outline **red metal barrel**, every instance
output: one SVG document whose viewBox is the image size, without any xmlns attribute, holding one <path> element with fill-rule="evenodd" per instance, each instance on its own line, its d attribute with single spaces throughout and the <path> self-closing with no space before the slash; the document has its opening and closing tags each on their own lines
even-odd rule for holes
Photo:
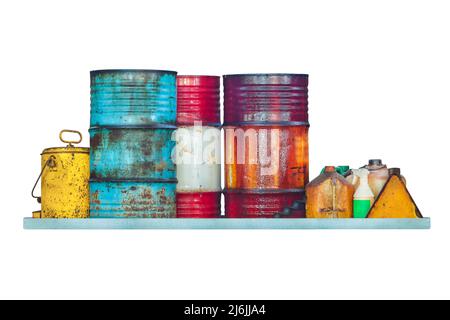
<svg viewBox="0 0 450 320">
<path fill-rule="evenodd" d="M 185 76 L 177 76 L 177 124 L 178 128 L 176 134 L 177 147 L 176 151 L 177 177 L 178 181 L 177 188 L 177 218 L 215 218 L 220 217 L 221 181 L 220 177 L 221 173 L 220 164 L 221 159 L 220 152 L 220 76 Z"/>
<path fill-rule="evenodd" d="M 177 77 L 177 124 L 192 126 L 197 121 L 201 121 L 204 125 L 219 126 L 221 125 L 220 116 L 220 77 L 216 76 L 196 76 L 182 75 Z"/>
<path fill-rule="evenodd" d="M 246 75 L 224 75 L 225 153 L 225 208 L 227 217 L 272 217 L 277 216 L 304 217 L 304 188 L 309 179 L 308 138 L 308 75 L 298 74 L 250 74 Z"/>
<path fill-rule="evenodd" d="M 177 192 L 177 218 L 216 218 L 220 216 L 221 204 L 221 192 Z"/>
</svg>

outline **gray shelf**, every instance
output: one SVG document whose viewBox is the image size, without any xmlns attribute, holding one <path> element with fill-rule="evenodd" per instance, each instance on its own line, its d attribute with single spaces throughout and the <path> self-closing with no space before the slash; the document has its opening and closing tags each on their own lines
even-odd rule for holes
<svg viewBox="0 0 450 320">
<path fill-rule="evenodd" d="M 24 218 L 23 229 L 430 229 L 430 218 L 416 219 L 290 219 L 286 218 L 282 219 L 230 219 L 226 218 L 212 219 L 145 219 L 139 218 L 117 219 L 102 219 L 98 218 L 82 219 L 42 219 Z"/>
</svg>

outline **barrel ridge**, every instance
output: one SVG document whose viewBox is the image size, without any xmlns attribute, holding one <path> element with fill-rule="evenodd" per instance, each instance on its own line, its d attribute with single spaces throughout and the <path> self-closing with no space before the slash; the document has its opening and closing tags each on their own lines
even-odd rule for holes
<svg viewBox="0 0 450 320">
<path fill-rule="evenodd" d="M 195 122 L 202 122 L 203 125 L 218 126 L 220 125 L 220 76 L 215 76 L 178 75 L 177 78 L 177 125 L 194 125 Z"/>
<path fill-rule="evenodd" d="M 176 72 L 172 71 L 154 70 L 142 70 L 124 69 L 122 70 L 98 70 L 90 72 L 91 86 L 91 126 L 132 125 L 150 125 L 160 123 L 171 124 L 175 124 L 176 116 Z"/>
<path fill-rule="evenodd" d="M 224 111 L 225 125 L 240 123 L 274 122 L 281 123 L 308 123 L 308 82 L 309 76 L 305 74 L 243 74 L 241 75 L 226 75 L 223 77 L 224 81 Z"/>
</svg>

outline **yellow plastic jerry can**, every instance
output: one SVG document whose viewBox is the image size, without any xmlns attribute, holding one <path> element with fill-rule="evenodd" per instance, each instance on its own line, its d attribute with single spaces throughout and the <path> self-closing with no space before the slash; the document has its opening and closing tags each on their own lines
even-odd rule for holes
<svg viewBox="0 0 450 320">
<path fill-rule="evenodd" d="M 89 218 L 89 148 L 75 147 L 74 144 L 79 144 L 82 140 L 82 134 L 74 130 L 62 130 L 59 135 L 61 142 L 69 144 L 65 147 L 57 147 L 44 149 L 41 155 L 41 172 L 33 188 L 32 195 L 41 205 L 41 211 L 37 211 L 33 212 L 33 218 Z M 79 139 L 75 141 L 63 139 L 64 133 L 74 133 L 79 135 Z M 41 197 L 34 196 L 34 191 L 39 180 L 41 177 Z"/>
</svg>

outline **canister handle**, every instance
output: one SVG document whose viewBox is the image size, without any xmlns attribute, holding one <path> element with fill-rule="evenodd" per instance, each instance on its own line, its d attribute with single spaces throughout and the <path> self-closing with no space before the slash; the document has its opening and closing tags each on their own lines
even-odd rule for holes
<svg viewBox="0 0 450 320">
<path fill-rule="evenodd" d="M 75 130 L 64 129 L 60 131 L 59 136 L 60 140 L 64 143 L 68 143 L 69 146 L 73 146 L 73 144 L 77 144 L 81 143 L 82 139 L 82 135 L 80 131 Z M 66 133 L 74 133 L 79 135 L 79 140 L 67 140 L 63 138 L 63 134 Z"/>
<path fill-rule="evenodd" d="M 49 158 L 45 163 L 34 185 L 31 193 L 32 197 L 36 199 L 38 203 L 41 203 L 41 196 L 35 196 L 34 193 L 36 187 L 43 173 L 47 166 L 52 168 L 56 166 L 56 157 L 52 155 Z"/>
</svg>

